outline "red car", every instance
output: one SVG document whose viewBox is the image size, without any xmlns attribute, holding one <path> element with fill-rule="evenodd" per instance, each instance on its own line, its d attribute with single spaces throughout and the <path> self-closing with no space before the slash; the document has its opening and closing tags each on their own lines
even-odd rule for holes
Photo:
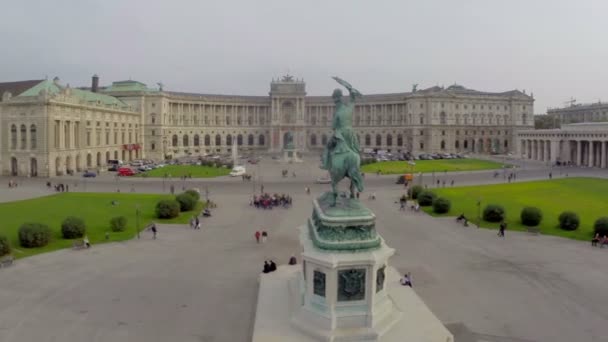
<svg viewBox="0 0 608 342">
<path fill-rule="evenodd" d="M 120 167 L 118 170 L 118 176 L 131 176 L 135 175 L 135 172 L 133 170 L 133 169 L 126 167 Z"/>
</svg>

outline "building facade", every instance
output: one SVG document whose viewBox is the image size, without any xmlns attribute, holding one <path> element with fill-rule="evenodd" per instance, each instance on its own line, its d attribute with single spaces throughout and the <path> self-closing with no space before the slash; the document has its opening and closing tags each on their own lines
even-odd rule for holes
<svg viewBox="0 0 608 342">
<path fill-rule="evenodd" d="M 570 106 L 562 108 L 551 108 L 547 110 L 547 115 L 554 119 L 557 122 L 564 124 L 588 122 L 603 122 L 608 121 L 608 103 L 596 102 L 598 103 L 584 104 L 573 104 Z"/>
<path fill-rule="evenodd" d="M 118 99 L 110 96 L 63 86 L 57 80 L 41 80 L 34 86 L 13 97 L 10 91 L 4 92 L 0 106 L 0 162 L 3 175 L 28 176 L 54 176 L 87 170 L 102 170 L 109 159 L 122 159 L 127 160 L 140 157 L 141 153 L 136 142 L 140 140 L 141 123 L 142 115 Z"/>
<path fill-rule="evenodd" d="M 230 152 L 234 142 L 243 150 L 274 153 L 282 151 L 291 136 L 296 150 L 316 152 L 324 147 L 331 135 L 331 127 L 334 104 L 330 96 L 307 96 L 305 82 L 288 75 L 271 82 L 269 96 L 211 95 L 152 89 L 137 81 L 118 81 L 107 87 L 98 87 L 99 79 L 94 75 L 91 87 L 73 90 L 45 80 L 57 87 L 47 91 L 33 88 L 0 103 L 1 126 L 0 133 L 2 143 L 12 141 L 12 126 L 21 127 L 19 119 L 23 113 L 34 112 L 37 118 L 46 123 L 44 137 L 47 156 L 37 162 L 48 163 L 48 176 L 91 167 L 104 169 L 108 159 L 129 160 L 135 158 L 160 159 Z M 459 85 L 451 85 L 399 93 L 366 95 L 356 103 L 353 115 L 353 125 L 363 149 L 379 149 L 395 152 L 449 152 L 506 153 L 515 150 L 515 133 L 518 129 L 533 128 L 533 97 L 517 90 L 495 93 L 472 90 Z M 34 175 L 26 160 L 33 158 L 31 149 L 21 150 L 9 144 L 2 148 L 2 174 Z M 77 146 L 66 144 L 66 131 L 78 130 L 79 138 L 68 138 L 79 142 Z M 16 138 L 20 140 L 21 132 L 17 127 Z M 25 103 L 31 103 L 32 109 L 25 109 Z M 88 97 L 100 102 L 82 100 Z M 91 144 L 84 143 L 89 135 Z M 12 158 L 17 159 L 15 169 Z"/>
<path fill-rule="evenodd" d="M 528 130 L 517 132 L 518 148 L 518 154 L 524 159 L 534 160 L 554 164 L 559 161 L 561 163 L 570 163 L 577 166 L 598 167 L 603 168 L 607 168 L 608 146 L 608 122 L 600 123 L 582 123 L 562 125 L 560 129 L 533 130 Z"/>
</svg>

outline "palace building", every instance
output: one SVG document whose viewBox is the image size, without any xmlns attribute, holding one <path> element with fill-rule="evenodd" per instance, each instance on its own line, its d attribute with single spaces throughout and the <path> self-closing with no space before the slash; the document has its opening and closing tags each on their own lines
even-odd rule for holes
<svg viewBox="0 0 608 342">
<path fill-rule="evenodd" d="M 330 96 L 307 96 L 305 82 L 288 75 L 271 81 L 269 96 L 212 95 L 153 89 L 138 81 L 117 81 L 106 87 L 99 87 L 99 77 L 93 76 L 91 87 L 77 88 L 61 85 L 58 79 L 0 83 L 0 161 L 3 175 L 36 176 L 55 176 L 87 169 L 104 170 L 108 160 L 160 159 L 230 152 L 234 142 L 242 149 L 260 153 L 280 153 L 287 144 L 288 137 L 293 137 L 292 143 L 298 151 L 319 153 L 330 137 L 334 104 Z M 379 149 L 395 152 L 445 152 L 506 153 L 514 150 L 517 130 L 533 128 L 533 97 L 517 90 L 502 92 L 486 92 L 469 89 L 458 84 L 446 88 L 437 86 L 419 90 L 415 87 L 409 92 L 364 95 L 355 106 L 353 121 L 362 149 Z"/>
</svg>

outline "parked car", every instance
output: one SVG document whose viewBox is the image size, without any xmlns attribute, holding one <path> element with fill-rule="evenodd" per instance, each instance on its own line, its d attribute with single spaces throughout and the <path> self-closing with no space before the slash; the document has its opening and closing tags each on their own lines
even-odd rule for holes
<svg viewBox="0 0 608 342">
<path fill-rule="evenodd" d="M 120 167 L 118 170 L 118 176 L 132 176 L 136 174 L 134 170 L 128 167 Z"/>
<path fill-rule="evenodd" d="M 315 181 L 316 184 L 330 184 L 331 182 L 331 178 L 327 177 L 319 177 L 321 178 L 317 178 Z"/>
<path fill-rule="evenodd" d="M 83 173 L 83 177 L 88 178 L 94 178 L 96 177 L 96 173 L 91 171 L 87 171 Z"/>
<path fill-rule="evenodd" d="M 233 177 L 242 176 L 246 174 L 246 170 L 245 167 L 241 166 L 235 166 L 232 170 L 229 175 Z"/>
</svg>

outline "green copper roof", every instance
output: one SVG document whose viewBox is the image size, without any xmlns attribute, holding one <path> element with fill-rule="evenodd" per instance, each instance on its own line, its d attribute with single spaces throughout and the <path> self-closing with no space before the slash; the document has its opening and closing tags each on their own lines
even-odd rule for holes
<svg viewBox="0 0 608 342">
<path fill-rule="evenodd" d="M 136 81 L 130 80 L 125 81 L 117 81 L 112 83 L 112 85 L 104 89 L 103 92 L 127 92 L 136 91 L 151 92 L 155 92 L 155 89 L 148 88 L 146 84 Z"/>
<path fill-rule="evenodd" d="M 52 81 L 48 80 L 44 80 L 31 88 L 30 88 L 19 95 L 19 97 L 36 96 L 44 89 L 50 94 L 58 93 L 61 89 Z"/>
<path fill-rule="evenodd" d="M 95 93 L 88 91 L 75 88 L 70 88 L 71 96 L 82 100 L 87 104 L 92 104 L 115 105 L 120 108 L 124 109 L 129 106 L 122 101 L 115 97 L 99 93 Z M 63 87 L 50 80 L 45 80 L 19 95 L 19 97 L 37 96 L 44 88 L 49 94 L 58 94 L 63 88 Z"/>
</svg>

